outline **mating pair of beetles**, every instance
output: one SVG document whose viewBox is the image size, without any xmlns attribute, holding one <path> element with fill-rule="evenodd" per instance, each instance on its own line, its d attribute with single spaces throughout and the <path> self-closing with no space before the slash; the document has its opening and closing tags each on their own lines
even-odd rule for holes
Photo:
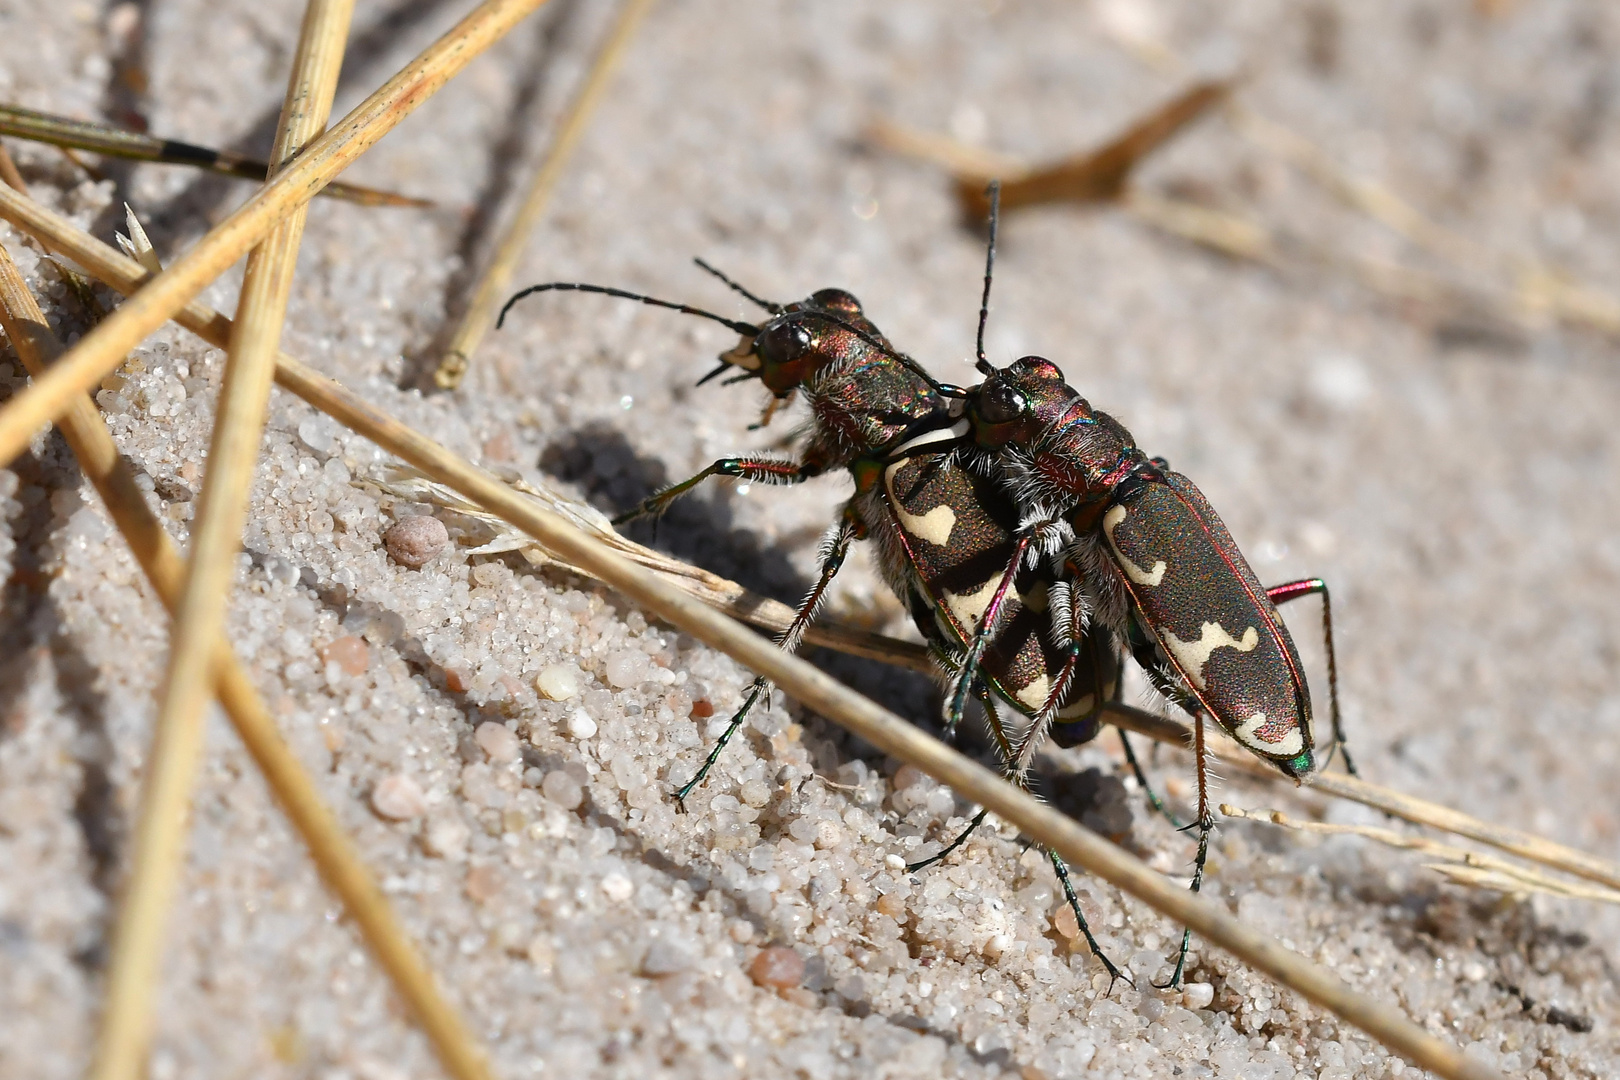
<svg viewBox="0 0 1620 1080">
<path fill-rule="evenodd" d="M 970 694 L 979 700 L 1010 779 L 1024 785 L 1035 752 L 1046 737 L 1070 747 L 1097 736 L 1103 707 L 1119 694 L 1124 653 L 1129 652 L 1160 692 L 1195 717 L 1199 843 L 1192 888 L 1199 889 L 1211 828 L 1203 734 L 1206 717 L 1251 751 L 1297 780 L 1317 769 L 1310 696 L 1298 653 L 1274 605 L 1306 595 L 1322 596 L 1334 747 L 1342 748 L 1328 590 L 1319 578 L 1263 588 L 1219 518 L 1191 481 L 1142 451 L 1119 421 L 1091 407 L 1050 360 L 1030 355 L 998 370 L 986 360 L 983 344 L 995 255 L 997 190 L 991 186 L 990 238 L 975 352 L 983 381 L 970 389 L 941 383 L 882 336 L 850 293 L 828 288 L 787 306 L 763 300 L 699 259 L 699 264 L 768 314 L 758 325 L 611 287 L 554 282 L 524 289 L 506 303 L 543 290 L 601 293 L 711 319 L 743 336 L 700 383 L 731 371 L 735 380 L 757 379 L 773 394 L 765 419 L 798 393 L 812 413 L 797 457 L 731 457 L 655 494 L 618 521 L 656 513 L 712 475 L 770 484 L 797 483 L 830 471 L 847 469 L 856 490 L 822 544 L 818 579 L 779 642 L 795 650 L 854 541 L 872 539 L 883 577 L 909 611 L 949 680 L 944 727 L 954 733 Z M 677 794 L 682 799 L 701 782 L 768 684 L 757 678 L 699 772 Z M 1060 858 L 1050 858 L 1081 931 L 1112 978 L 1123 976 L 1093 938 Z M 951 853 L 984 818 L 982 810 L 965 832 L 919 869 Z M 1187 954 L 1186 934 L 1169 985 L 1179 983 Z"/>
</svg>

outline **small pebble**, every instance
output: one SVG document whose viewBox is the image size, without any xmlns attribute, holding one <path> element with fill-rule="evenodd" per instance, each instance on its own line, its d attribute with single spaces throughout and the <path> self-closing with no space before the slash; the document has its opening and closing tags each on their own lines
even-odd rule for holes
<svg viewBox="0 0 1620 1080">
<path fill-rule="evenodd" d="M 476 742 L 493 763 L 507 763 L 517 760 L 520 754 L 519 742 L 516 736 L 502 725 L 492 721 L 486 721 L 478 726 L 474 735 Z"/>
<path fill-rule="evenodd" d="M 647 678 L 649 661 L 646 653 L 640 650 L 621 650 L 608 655 L 604 665 L 604 675 L 609 683 L 618 689 L 627 689 L 640 685 Z"/>
<path fill-rule="evenodd" d="M 471 836 L 469 827 L 457 817 L 445 817 L 432 822 L 422 835 L 422 846 L 429 855 L 450 859 L 459 859 L 464 855 Z"/>
<path fill-rule="evenodd" d="M 489 865 L 472 867 L 467 873 L 464 883 L 464 891 L 469 898 L 478 903 L 483 904 L 498 896 L 504 883 L 497 867 Z"/>
<path fill-rule="evenodd" d="M 900 767 L 894 775 L 892 785 L 894 791 L 898 792 L 926 782 L 930 779 L 927 774 L 915 766 L 908 763 Z"/>
<path fill-rule="evenodd" d="M 388 528 L 383 536 L 385 547 L 394 561 L 408 568 L 419 569 L 440 552 L 449 542 L 449 534 L 444 524 L 433 516 L 412 516 L 400 520 Z"/>
<path fill-rule="evenodd" d="M 370 658 L 369 650 L 364 640 L 355 635 L 345 635 L 320 648 L 319 653 L 324 664 L 336 663 L 343 672 L 351 676 L 363 675 L 369 666 Z"/>
<path fill-rule="evenodd" d="M 1051 919 L 1053 926 L 1061 936 L 1071 941 L 1077 939 L 1080 935 L 1079 925 L 1072 909 L 1066 901 L 1056 907 L 1052 914 Z"/>
<path fill-rule="evenodd" d="M 1212 1004 L 1214 996 L 1214 988 L 1212 984 L 1202 983 L 1187 983 L 1183 989 L 1182 1000 L 1184 1006 L 1192 1010 L 1207 1008 Z"/>
<path fill-rule="evenodd" d="M 542 935 L 534 938 L 530 943 L 527 950 L 527 956 L 531 964 L 543 972 L 549 972 L 555 963 L 556 955 L 555 949 L 548 938 Z"/>
<path fill-rule="evenodd" d="M 425 794 L 417 783 L 408 776 L 396 773 L 383 778 L 373 788 L 371 799 L 373 808 L 379 815 L 392 820 L 400 821 L 413 819 L 425 813 L 427 809 Z"/>
<path fill-rule="evenodd" d="M 797 986 L 804 976 L 806 967 L 805 961 L 793 949 L 780 946 L 771 946 L 762 950 L 749 965 L 749 975 L 757 985 L 779 990 Z"/>
<path fill-rule="evenodd" d="M 598 729 L 596 722 L 582 709 L 575 709 L 569 716 L 567 727 L 568 732 L 575 740 L 586 740 L 594 736 Z"/>
<path fill-rule="evenodd" d="M 600 886 L 605 896 L 610 900 L 617 903 L 622 903 L 630 899 L 634 890 L 633 884 L 629 877 L 622 873 L 615 872 L 607 875 L 602 879 Z"/>
<path fill-rule="evenodd" d="M 690 712 L 690 718 L 701 719 L 708 718 L 714 714 L 714 707 L 711 702 L 705 699 L 698 699 L 693 702 Z"/>
<path fill-rule="evenodd" d="M 579 670 L 572 665 L 553 665 L 542 669 L 535 678 L 535 688 L 542 696 L 555 701 L 566 700 L 577 696 L 581 691 Z"/>
<path fill-rule="evenodd" d="M 549 801 L 566 810 L 573 810 L 580 806 L 584 798 L 584 792 L 580 782 L 563 770 L 555 770 L 546 774 L 540 784 L 541 793 Z"/>
<path fill-rule="evenodd" d="M 693 961 L 690 951 L 683 944 L 659 939 L 650 945 L 641 963 L 641 973 L 652 978 L 676 974 L 689 969 L 692 965 Z"/>
</svg>

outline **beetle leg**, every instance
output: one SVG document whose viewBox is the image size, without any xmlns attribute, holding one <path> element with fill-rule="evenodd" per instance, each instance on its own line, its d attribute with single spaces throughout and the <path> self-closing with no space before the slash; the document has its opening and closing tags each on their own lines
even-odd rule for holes
<svg viewBox="0 0 1620 1080">
<path fill-rule="evenodd" d="M 736 477 L 745 481 L 773 484 L 795 484 L 818 475 L 822 470 L 819 464 L 795 462 L 769 458 L 738 458 L 721 458 L 692 477 L 663 489 L 644 500 L 633 509 L 613 517 L 611 523 L 618 526 L 644 516 L 661 514 L 676 499 L 712 476 Z"/>
<path fill-rule="evenodd" d="M 1113 984 L 1122 978 L 1134 988 L 1134 979 L 1126 972 L 1120 970 L 1108 957 L 1094 937 L 1082 912 L 1065 863 L 1057 853 L 1048 850 L 1048 854 L 1055 873 L 1061 885 L 1069 906 L 1076 919 L 1078 927 L 1094 955 L 1102 962 L 1110 977 L 1108 994 L 1112 992 Z"/>
<path fill-rule="evenodd" d="M 1115 728 L 1121 741 L 1126 759 L 1151 806 L 1168 820 L 1177 831 L 1185 827 L 1167 806 L 1151 785 L 1128 739 L 1124 728 Z"/>
<path fill-rule="evenodd" d="M 1336 658 L 1332 627 L 1330 592 L 1326 582 L 1319 578 L 1309 578 L 1268 588 L 1267 593 L 1273 604 L 1279 605 L 1306 595 L 1319 594 L 1322 599 L 1323 631 L 1328 675 L 1330 714 L 1333 730 L 1333 742 L 1324 758 L 1321 768 L 1326 768 L 1335 751 L 1343 754 L 1347 771 L 1352 775 L 1359 775 L 1349 751 L 1339 703 Z"/>
<path fill-rule="evenodd" d="M 801 603 L 788 627 L 778 638 L 777 645 L 789 652 L 796 651 L 832 580 L 845 561 L 851 543 L 863 534 L 863 530 L 851 507 L 846 506 L 843 516 L 824 539 L 820 553 L 821 568 L 818 580 Z M 730 719 L 727 727 L 695 776 L 680 788 L 675 796 L 678 803 L 684 804 L 686 796 L 702 783 L 745 718 L 770 683 L 761 675 L 754 680 L 742 705 Z"/>
<path fill-rule="evenodd" d="M 1002 608 L 1019 570 L 1032 537 L 1031 530 L 1020 530 L 1016 538 L 1013 555 L 980 619 L 968 651 L 956 678 L 946 714 L 945 733 L 947 739 L 952 737 L 962 717 L 979 662 L 993 637 Z"/>
<path fill-rule="evenodd" d="M 1005 732 L 987 689 L 980 682 L 974 686 L 974 692 L 985 712 L 989 729 L 1004 763 L 1011 762 L 1013 755 L 1012 745 Z M 943 860 L 960 847 L 982 823 L 988 814 L 988 809 L 981 809 L 964 830 L 937 854 L 906 867 L 908 873 L 914 873 Z M 1015 780 L 1022 787 L 1022 783 Z"/>
<path fill-rule="evenodd" d="M 1205 740 L 1205 714 L 1201 710 L 1195 714 L 1195 759 L 1198 793 L 1198 818 L 1196 824 L 1199 834 L 1194 874 L 1189 889 L 1195 895 L 1199 893 L 1207 857 L 1210 836 L 1215 824 L 1209 809 L 1207 755 Z M 1180 985 L 1190 945 L 1191 931 L 1188 927 L 1183 934 L 1174 971 L 1166 984 L 1153 984 L 1157 989 L 1171 989 Z"/>
</svg>

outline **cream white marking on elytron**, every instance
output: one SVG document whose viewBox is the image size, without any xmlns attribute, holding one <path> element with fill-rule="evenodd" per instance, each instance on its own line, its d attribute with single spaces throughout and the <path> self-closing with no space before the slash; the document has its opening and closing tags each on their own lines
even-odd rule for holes
<svg viewBox="0 0 1620 1080">
<path fill-rule="evenodd" d="M 970 427 L 970 423 L 966 418 L 947 428 L 936 429 L 922 433 L 899 447 L 891 453 L 890 457 L 902 457 L 914 452 L 917 448 L 937 442 L 953 441 L 966 435 Z"/>
<path fill-rule="evenodd" d="M 913 514 L 904 509 L 894 490 L 894 475 L 907 463 L 902 460 L 889 465 L 885 470 L 884 481 L 889 500 L 903 528 L 909 533 L 943 549 L 948 545 L 956 520 L 955 512 L 949 504 L 942 504 L 920 515 Z"/>
<path fill-rule="evenodd" d="M 1103 521 L 1104 532 L 1119 564 L 1131 581 L 1142 586 L 1153 587 L 1161 583 L 1168 568 L 1164 560 L 1157 560 L 1150 571 L 1144 571 L 1130 559 L 1122 553 L 1114 539 L 1114 531 L 1127 515 L 1126 507 L 1116 505 L 1106 512 Z"/>
<path fill-rule="evenodd" d="M 976 630 L 1000 583 L 1000 575 L 990 579 L 979 589 L 971 593 L 958 594 L 945 590 L 941 590 L 942 601 L 963 627 L 970 631 Z M 1016 588 L 1009 588 L 1003 608 L 1005 612 L 1007 602 L 1022 599 Z"/>
<path fill-rule="evenodd" d="M 1087 715 L 1095 709 L 1095 694 L 1087 694 L 1081 698 L 1058 711 L 1057 715 L 1059 719 L 1071 719 Z"/>
<path fill-rule="evenodd" d="M 1043 672 L 1033 680 L 1015 693 L 1018 702 L 1031 711 L 1037 713 L 1046 706 L 1050 693 L 1051 685 L 1049 677 Z"/>
<path fill-rule="evenodd" d="M 1048 606 L 1048 588 L 1046 582 L 1036 582 L 1029 592 L 1020 594 L 1024 606 L 1033 612 L 1040 613 L 1045 611 Z"/>
<path fill-rule="evenodd" d="M 1166 630 L 1161 635 L 1165 647 L 1172 655 L 1178 666 L 1197 690 L 1203 691 L 1207 686 L 1203 674 L 1211 655 L 1217 648 L 1230 647 L 1242 652 L 1254 650 L 1259 641 L 1258 630 L 1253 626 L 1246 628 L 1241 639 L 1234 639 L 1218 622 L 1206 622 L 1202 624 L 1199 640 L 1183 641 L 1173 633 Z"/>
<path fill-rule="evenodd" d="M 1238 725 L 1233 734 L 1238 740 L 1251 748 L 1269 755 L 1295 756 L 1303 750 L 1304 742 L 1301 730 L 1296 727 L 1287 731 L 1283 738 L 1275 742 L 1265 742 L 1257 737 L 1257 732 L 1268 722 L 1265 713 L 1256 713 Z"/>
</svg>

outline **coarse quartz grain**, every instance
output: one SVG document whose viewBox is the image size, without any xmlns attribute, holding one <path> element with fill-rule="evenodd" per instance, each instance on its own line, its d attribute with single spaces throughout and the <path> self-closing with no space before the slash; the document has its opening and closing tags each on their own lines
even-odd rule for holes
<svg viewBox="0 0 1620 1080">
<path fill-rule="evenodd" d="M 650 664 L 646 653 L 637 649 L 617 650 L 608 656 L 604 664 L 604 673 L 609 683 L 617 688 L 626 689 L 637 686 L 647 678 Z"/>
<path fill-rule="evenodd" d="M 770 946 L 761 950 L 750 963 L 748 967 L 749 976 L 760 986 L 779 990 L 798 986 L 804 978 L 806 967 L 804 959 L 794 949 L 783 946 Z"/>
<path fill-rule="evenodd" d="M 391 558 L 401 565 L 411 569 L 421 569 L 448 545 L 450 539 L 448 529 L 440 520 L 432 516 L 421 515 L 402 518 L 387 529 L 382 539 Z"/>
<path fill-rule="evenodd" d="M 581 691 L 580 675 L 576 666 L 563 664 L 552 664 L 541 669 L 535 678 L 535 687 L 540 694 L 553 701 L 561 701 L 570 699 L 579 695 Z"/>
<path fill-rule="evenodd" d="M 359 637 L 352 635 L 345 635 L 334 640 L 321 648 L 319 654 L 324 664 L 335 664 L 342 672 L 352 676 L 363 675 L 370 664 L 370 652 L 365 642 Z"/>
<path fill-rule="evenodd" d="M 582 708 L 576 708 L 568 715 L 567 730 L 570 736 L 579 741 L 589 740 L 597 734 L 598 726 L 595 720 Z"/>
<path fill-rule="evenodd" d="M 573 810 L 580 806 L 584 798 L 584 790 L 580 782 L 563 770 L 554 770 L 545 774 L 540 785 L 540 790 L 546 799 L 565 810 Z"/>
<path fill-rule="evenodd" d="M 406 775 L 395 773 L 384 777 L 375 784 L 371 796 L 371 803 L 376 812 L 383 817 L 400 821 L 413 819 L 427 812 L 428 807 L 425 794 L 415 780 Z"/>
<path fill-rule="evenodd" d="M 474 734 L 475 740 L 492 763 L 503 764 L 515 761 L 520 757 L 521 747 L 518 737 L 501 724 L 493 721 L 486 721 L 478 726 Z"/>
</svg>

